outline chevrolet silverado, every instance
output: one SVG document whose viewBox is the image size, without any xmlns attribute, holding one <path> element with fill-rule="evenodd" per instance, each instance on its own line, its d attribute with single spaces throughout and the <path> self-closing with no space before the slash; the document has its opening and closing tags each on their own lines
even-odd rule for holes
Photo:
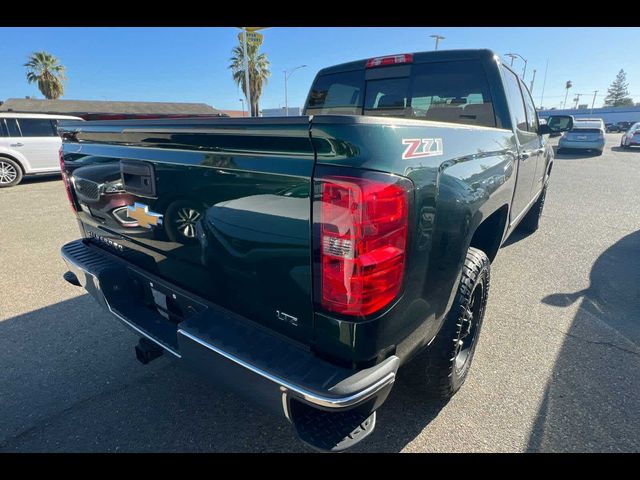
<svg viewBox="0 0 640 480">
<path fill-rule="evenodd" d="M 533 233 L 539 226 L 554 155 L 545 135 L 570 130 L 573 118 L 559 116 L 540 124 L 530 92 L 518 76 L 490 50 L 452 50 L 386 56 L 347 63 L 320 70 L 312 84 L 302 117 L 91 121 L 60 126 L 63 143 L 60 160 L 66 192 L 82 237 L 61 247 L 68 270 L 64 279 L 87 290 L 106 309 L 140 336 L 135 355 L 145 364 L 166 352 L 218 384 L 287 417 L 301 441 L 321 451 L 341 451 L 359 442 L 374 430 L 377 412 L 398 376 L 425 398 L 450 399 L 467 377 L 482 326 L 489 290 L 490 266 L 500 247 L 517 226 Z"/>
</svg>

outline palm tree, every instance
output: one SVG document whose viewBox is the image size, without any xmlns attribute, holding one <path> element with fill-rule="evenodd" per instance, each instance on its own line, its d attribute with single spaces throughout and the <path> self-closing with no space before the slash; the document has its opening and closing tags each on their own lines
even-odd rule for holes
<svg viewBox="0 0 640 480">
<path fill-rule="evenodd" d="M 62 96 L 64 92 L 64 82 L 66 81 L 65 72 L 65 67 L 61 65 L 56 57 L 44 51 L 34 53 L 29 57 L 29 61 L 24 65 L 27 69 L 27 81 L 30 83 L 37 83 L 40 91 L 47 99 L 56 99 Z"/>
<path fill-rule="evenodd" d="M 251 98 L 251 104 L 250 106 L 251 116 L 258 116 L 259 108 L 259 100 L 263 90 L 263 86 L 267 83 L 268 78 L 271 73 L 269 69 L 270 63 L 264 53 L 258 54 L 258 47 L 250 44 L 246 46 L 249 66 L 249 79 Z M 233 78 L 236 84 L 239 85 L 246 96 L 245 76 L 244 65 L 244 53 L 242 45 L 237 45 L 232 50 L 232 55 L 229 67 L 232 71 Z"/>
</svg>

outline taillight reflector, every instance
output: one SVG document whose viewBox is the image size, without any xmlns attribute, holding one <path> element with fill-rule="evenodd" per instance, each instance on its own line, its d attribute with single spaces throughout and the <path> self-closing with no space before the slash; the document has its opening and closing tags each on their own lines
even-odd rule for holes
<svg viewBox="0 0 640 480">
<path fill-rule="evenodd" d="M 59 160 L 62 177 L 68 199 L 71 207 L 73 211 L 77 213 L 77 211 L 71 190 L 68 178 L 65 170 L 63 152 L 62 154 L 62 147 L 59 151 Z"/>
<path fill-rule="evenodd" d="M 370 68 L 391 65 L 407 63 L 412 63 L 413 59 L 413 54 L 401 54 L 395 55 L 387 56 L 372 58 L 367 61 L 366 68 Z"/>
<path fill-rule="evenodd" d="M 328 176 L 320 178 L 320 226 L 319 230 L 320 266 L 320 303 L 323 309 L 346 315 L 362 316 L 371 314 L 388 305 L 400 292 L 404 274 L 409 210 L 407 181 L 399 182 L 393 176 L 387 181 L 341 176 Z"/>
</svg>

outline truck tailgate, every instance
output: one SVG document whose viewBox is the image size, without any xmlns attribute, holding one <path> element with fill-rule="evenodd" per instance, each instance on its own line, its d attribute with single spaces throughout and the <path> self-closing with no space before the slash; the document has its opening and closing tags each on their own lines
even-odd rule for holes
<svg viewBox="0 0 640 480">
<path fill-rule="evenodd" d="M 313 323 L 310 237 L 311 181 L 314 164 L 314 152 L 309 136 L 309 117 L 274 119 L 197 119 L 89 122 L 64 126 L 63 164 L 84 234 L 87 240 L 174 284 L 300 342 L 310 344 L 312 337 Z M 168 319 L 175 308 L 163 297 L 156 305 Z"/>
</svg>

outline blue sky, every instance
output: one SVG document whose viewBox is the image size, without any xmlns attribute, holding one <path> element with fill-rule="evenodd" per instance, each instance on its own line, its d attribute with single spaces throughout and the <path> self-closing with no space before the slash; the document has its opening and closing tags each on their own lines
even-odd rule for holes
<svg viewBox="0 0 640 480">
<path fill-rule="evenodd" d="M 440 49 L 472 48 L 489 48 L 501 55 L 515 51 L 528 60 L 525 83 L 530 84 L 533 69 L 537 70 L 533 91 L 534 100 L 539 106 L 544 77 L 545 63 L 549 60 L 543 103 L 545 107 L 558 107 L 563 104 L 565 80 L 572 80 L 574 86 L 569 93 L 568 106 L 576 93 L 583 93 L 579 103 L 591 104 L 594 90 L 599 90 L 595 106 L 601 105 L 607 89 L 621 67 L 625 70 L 633 100 L 640 103 L 640 63 L 634 50 L 640 43 L 640 28 L 511 28 L 507 27 L 457 28 L 433 27 L 391 28 L 384 27 L 350 28 L 342 27 L 320 28 L 273 27 L 263 31 L 264 41 L 261 49 L 270 58 L 272 75 L 262 95 L 261 108 L 276 108 L 284 106 L 284 70 L 304 64 L 308 67 L 296 71 L 288 80 L 289 106 L 302 106 L 308 89 L 317 71 L 325 66 L 361 58 L 433 49 L 434 41 L 428 35 L 439 34 L 447 38 L 440 43 Z M 67 68 L 66 99 L 203 102 L 222 109 L 241 109 L 239 92 L 232 80 L 228 66 L 231 49 L 237 42 L 238 29 L 232 27 L 190 28 L 66 28 L 0 28 L 0 100 L 30 95 L 43 98 L 36 86 L 27 84 L 23 65 L 31 51 L 45 50 L 56 55 Z M 516 58 L 514 68 L 520 72 L 524 63 Z"/>
</svg>

